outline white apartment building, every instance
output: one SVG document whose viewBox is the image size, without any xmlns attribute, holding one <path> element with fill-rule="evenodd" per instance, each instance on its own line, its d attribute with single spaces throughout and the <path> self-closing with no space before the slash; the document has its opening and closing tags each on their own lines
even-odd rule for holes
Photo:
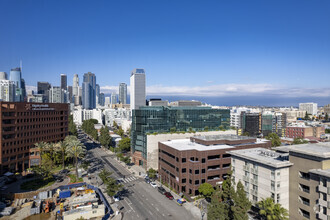
<svg viewBox="0 0 330 220">
<path fill-rule="evenodd" d="M 241 182 L 244 186 L 248 198 L 252 203 L 253 205 L 265 198 L 272 197 L 276 203 L 280 203 L 283 207 L 289 210 L 289 169 L 293 164 L 288 161 L 288 154 L 279 153 L 263 148 L 253 148 L 249 149 L 228 151 L 231 155 L 231 162 L 235 183 Z"/>
<path fill-rule="evenodd" d="M 119 108 L 117 109 L 105 109 L 103 112 L 105 119 L 105 125 L 111 127 L 113 126 L 114 121 L 120 126 L 122 126 L 124 120 L 131 120 L 130 111 L 130 109 L 123 108 Z"/>
<path fill-rule="evenodd" d="M 131 110 L 136 109 L 137 109 L 141 106 L 145 106 L 146 104 L 146 80 L 145 73 L 144 69 L 134 69 L 131 74 L 130 81 L 130 104 Z"/>
<path fill-rule="evenodd" d="M 307 110 L 307 113 L 313 115 L 317 115 L 318 107 L 317 108 L 317 103 L 299 103 L 299 110 L 302 111 L 306 112 Z"/>
<path fill-rule="evenodd" d="M 73 115 L 74 124 L 75 123 L 78 125 L 82 125 L 82 124 L 84 120 L 95 119 L 97 120 L 99 124 L 103 124 L 103 113 L 101 109 L 93 109 L 91 110 L 79 108 L 75 108 L 72 113 Z"/>
</svg>

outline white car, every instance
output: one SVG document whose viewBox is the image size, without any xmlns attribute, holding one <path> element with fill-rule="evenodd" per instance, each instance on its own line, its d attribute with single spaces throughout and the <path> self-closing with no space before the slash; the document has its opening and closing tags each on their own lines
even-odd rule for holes
<svg viewBox="0 0 330 220">
<path fill-rule="evenodd" d="M 150 185 L 154 188 L 158 187 L 156 183 L 154 182 L 150 182 Z"/>
</svg>

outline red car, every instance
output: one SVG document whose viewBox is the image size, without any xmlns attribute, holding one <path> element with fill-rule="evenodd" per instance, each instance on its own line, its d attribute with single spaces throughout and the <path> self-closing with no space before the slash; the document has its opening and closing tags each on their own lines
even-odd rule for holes
<svg viewBox="0 0 330 220">
<path fill-rule="evenodd" d="M 171 200 L 175 199 L 174 198 L 170 192 L 167 192 L 163 194 L 165 195 L 165 196 Z"/>
</svg>

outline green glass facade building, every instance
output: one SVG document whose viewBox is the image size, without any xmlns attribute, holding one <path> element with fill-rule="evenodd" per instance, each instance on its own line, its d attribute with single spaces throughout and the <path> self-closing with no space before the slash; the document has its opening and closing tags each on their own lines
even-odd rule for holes
<svg viewBox="0 0 330 220">
<path fill-rule="evenodd" d="M 133 155 L 135 151 L 141 152 L 143 160 L 147 160 L 147 139 L 146 135 L 149 133 L 156 133 L 169 132 L 174 130 L 177 131 L 188 131 L 191 129 L 195 131 L 203 131 L 206 127 L 210 130 L 218 130 L 220 125 L 227 129 L 230 125 L 230 110 L 226 109 L 213 109 L 210 107 L 176 107 L 154 106 L 146 106 L 132 111 L 131 143 L 131 151 Z M 143 165 L 140 161 L 138 165 Z"/>
</svg>

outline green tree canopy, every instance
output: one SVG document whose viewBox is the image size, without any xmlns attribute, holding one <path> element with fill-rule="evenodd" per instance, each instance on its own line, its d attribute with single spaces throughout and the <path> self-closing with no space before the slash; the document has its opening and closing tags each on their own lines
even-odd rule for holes
<svg viewBox="0 0 330 220">
<path fill-rule="evenodd" d="M 329 119 L 328 113 L 326 113 L 325 116 L 325 121 L 328 121 Z"/>
<path fill-rule="evenodd" d="M 208 183 L 204 183 L 200 185 L 198 189 L 198 191 L 202 194 L 203 194 L 204 197 L 210 197 L 215 190 L 214 189 L 212 185 Z"/>
<path fill-rule="evenodd" d="M 296 145 L 297 144 L 303 144 L 310 143 L 308 141 L 301 138 L 295 138 L 292 144 Z"/>
<path fill-rule="evenodd" d="M 305 114 L 304 120 L 310 120 L 309 113 L 308 115 L 307 110 Z"/>
<path fill-rule="evenodd" d="M 118 145 L 121 152 L 125 152 L 130 151 L 130 149 L 131 139 L 129 137 L 125 137 L 127 138 L 124 138 L 120 140 Z"/>
<path fill-rule="evenodd" d="M 262 200 L 256 205 L 258 206 L 260 210 L 259 213 L 262 219 L 269 220 L 288 220 L 288 211 L 284 208 L 278 203 L 274 203 L 274 200 L 271 198 L 267 198 Z"/>
<path fill-rule="evenodd" d="M 123 187 L 122 185 L 117 183 L 117 182 L 114 178 L 110 177 L 112 174 L 112 173 L 104 169 L 99 173 L 99 176 L 105 185 L 106 187 L 106 191 L 108 195 L 112 197 L 113 196 Z"/>
<path fill-rule="evenodd" d="M 151 179 L 155 179 L 156 177 L 156 175 L 157 171 L 152 168 L 151 167 L 148 171 L 148 175 Z"/>
<path fill-rule="evenodd" d="M 73 115 L 70 115 L 69 118 L 69 123 L 68 127 L 69 131 L 69 135 L 79 136 L 78 135 L 77 129 L 76 125 L 73 120 Z"/>
<path fill-rule="evenodd" d="M 69 136 L 64 140 L 66 141 L 67 149 L 67 153 L 68 157 L 74 158 L 76 174 L 77 178 L 78 176 L 78 160 L 84 157 L 86 150 L 85 146 L 74 136 Z"/>
<path fill-rule="evenodd" d="M 271 145 L 272 147 L 276 147 L 281 145 L 281 141 L 279 137 L 276 133 L 270 133 L 267 137 L 266 135 L 266 139 L 271 141 Z"/>
<path fill-rule="evenodd" d="M 111 145 L 112 138 L 111 137 L 109 134 L 109 129 L 106 127 L 102 128 L 101 127 L 99 140 L 100 141 L 101 145 L 107 148 Z"/>
</svg>

